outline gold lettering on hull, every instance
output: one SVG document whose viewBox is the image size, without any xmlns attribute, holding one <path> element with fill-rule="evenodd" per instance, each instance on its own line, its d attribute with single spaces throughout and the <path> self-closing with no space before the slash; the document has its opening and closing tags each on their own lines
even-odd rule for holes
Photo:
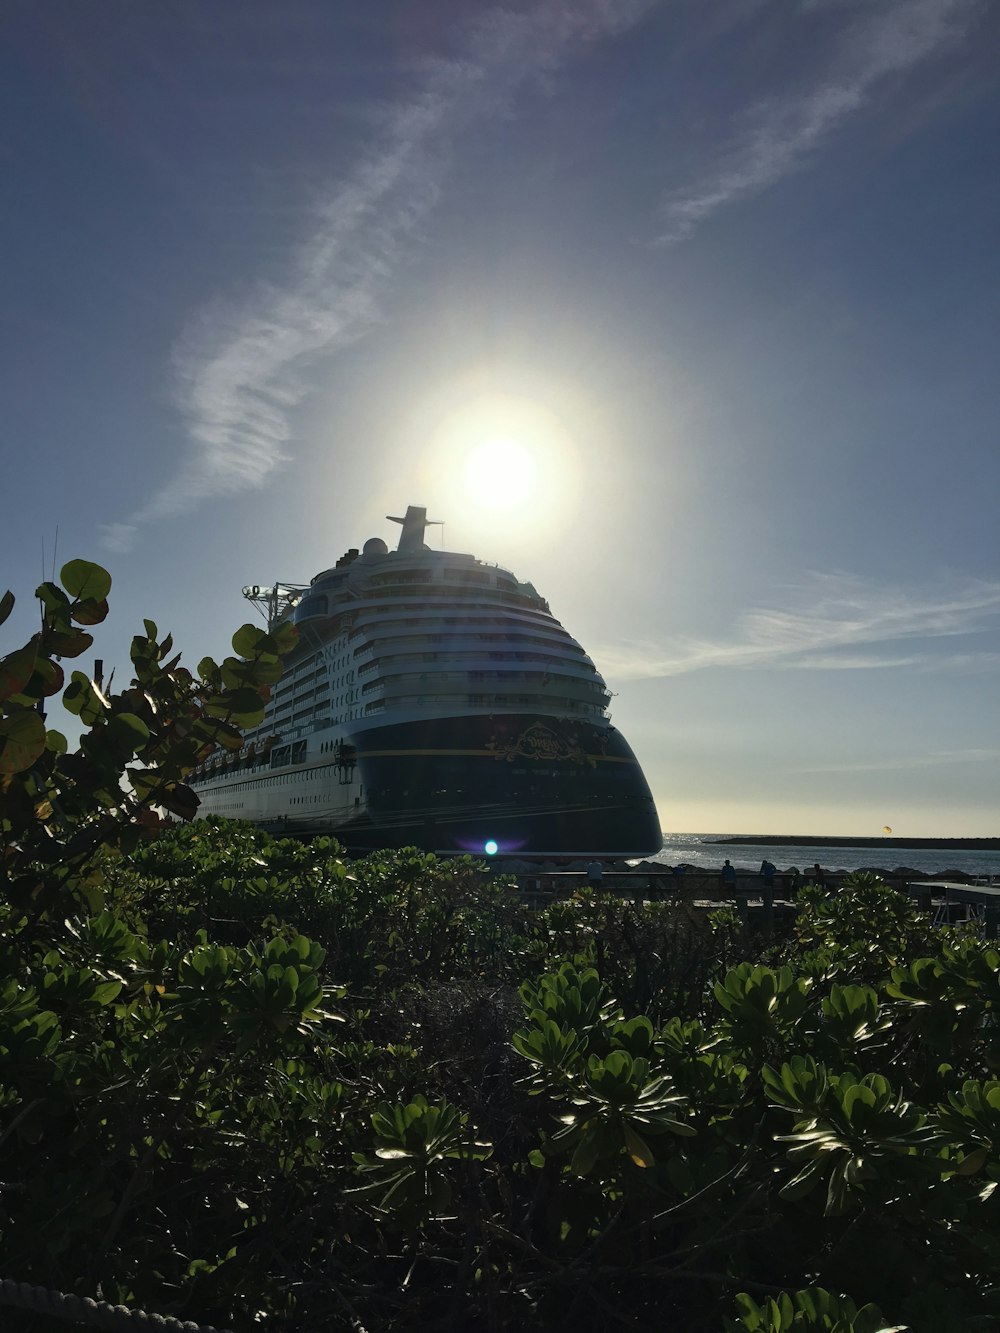
<svg viewBox="0 0 1000 1333">
<path fill-rule="evenodd" d="M 579 764 L 587 764 L 591 767 L 596 767 L 596 758 L 584 751 L 575 738 L 561 736 L 541 723 L 534 723 L 523 731 L 515 740 L 507 742 L 493 742 L 490 746 L 496 759 L 511 762 L 518 758 L 540 761 L 567 760 Z"/>
</svg>

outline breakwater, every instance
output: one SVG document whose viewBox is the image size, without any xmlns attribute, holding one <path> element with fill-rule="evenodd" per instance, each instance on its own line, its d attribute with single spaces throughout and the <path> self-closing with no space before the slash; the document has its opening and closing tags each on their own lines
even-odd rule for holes
<svg viewBox="0 0 1000 1333">
<path fill-rule="evenodd" d="M 855 837 L 778 835 L 734 835 L 722 837 L 705 837 L 702 845 L 723 845 L 855 848 L 894 848 L 936 851 L 1000 851 L 1000 838 L 983 837 L 977 838 L 901 838 L 888 836 L 876 839 Z"/>
<path fill-rule="evenodd" d="M 765 854 L 780 870 L 796 866 L 803 870 L 817 861 L 829 870 L 875 869 L 884 872 L 910 871 L 942 878 L 955 878 L 955 871 L 971 876 L 1000 875 L 1000 839 L 875 839 L 827 837 L 817 843 L 799 835 L 791 835 L 791 841 L 783 841 L 779 835 L 740 835 L 724 832 L 666 835 L 661 852 L 654 859 L 672 865 L 682 863 L 701 870 L 718 870 L 727 856 L 738 869 L 758 870 Z M 932 846 L 914 845 L 919 841 Z"/>
</svg>

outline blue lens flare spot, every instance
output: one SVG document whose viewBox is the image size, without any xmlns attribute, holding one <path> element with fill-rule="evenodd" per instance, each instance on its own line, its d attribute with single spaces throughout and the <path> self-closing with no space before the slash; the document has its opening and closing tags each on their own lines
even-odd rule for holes
<svg viewBox="0 0 1000 1333">
<path fill-rule="evenodd" d="M 489 839 L 484 845 L 484 852 L 490 856 L 494 856 L 499 849 L 498 844 L 495 840 Z"/>
</svg>

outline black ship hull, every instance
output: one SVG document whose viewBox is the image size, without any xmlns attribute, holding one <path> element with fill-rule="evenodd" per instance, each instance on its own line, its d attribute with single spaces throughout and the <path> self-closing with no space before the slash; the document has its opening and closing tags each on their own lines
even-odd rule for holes
<svg viewBox="0 0 1000 1333">
<path fill-rule="evenodd" d="M 364 791 L 364 816 L 333 831 L 352 850 L 413 845 L 435 851 L 508 856 L 640 856 L 661 850 L 662 836 L 652 796 L 635 756 L 621 734 L 612 727 L 537 715 L 464 716 L 403 722 L 364 730 L 354 737 L 355 758 Z"/>
</svg>

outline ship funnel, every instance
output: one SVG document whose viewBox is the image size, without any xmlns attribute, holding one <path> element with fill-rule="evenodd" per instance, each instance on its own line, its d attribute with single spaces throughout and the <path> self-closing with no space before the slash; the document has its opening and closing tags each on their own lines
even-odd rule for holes
<svg viewBox="0 0 1000 1333">
<path fill-rule="evenodd" d="M 397 547 L 398 551 L 403 552 L 423 549 L 425 545 L 424 540 L 424 533 L 427 526 L 436 525 L 442 521 L 427 520 L 425 507 L 408 506 L 405 517 L 386 516 L 388 520 L 401 524 L 403 530 Z"/>
</svg>

